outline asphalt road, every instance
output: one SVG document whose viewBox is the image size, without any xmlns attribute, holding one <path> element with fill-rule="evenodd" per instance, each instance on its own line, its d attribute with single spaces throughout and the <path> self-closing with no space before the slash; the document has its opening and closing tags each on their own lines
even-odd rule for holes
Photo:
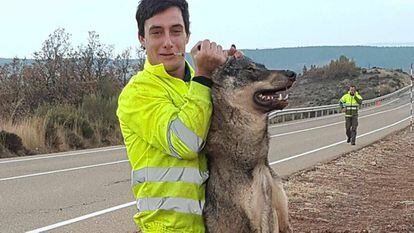
<svg viewBox="0 0 414 233">
<path fill-rule="evenodd" d="M 0 232 L 44 232 L 133 232 L 135 228 L 131 217 L 135 211 L 133 195 L 130 189 L 130 167 L 124 147 L 109 147 L 97 149 L 55 154 L 0 160 Z M 410 110 L 409 97 L 406 95 L 382 106 L 364 110 L 360 113 L 359 122 L 357 145 L 353 147 L 345 142 L 344 117 L 341 115 L 297 121 L 269 126 L 269 133 L 272 137 L 270 143 L 269 160 L 273 168 L 281 175 L 288 175 L 299 170 L 310 167 L 314 164 L 332 159 L 344 153 L 356 150 L 382 138 L 392 132 L 405 127 L 409 124 Z"/>
</svg>

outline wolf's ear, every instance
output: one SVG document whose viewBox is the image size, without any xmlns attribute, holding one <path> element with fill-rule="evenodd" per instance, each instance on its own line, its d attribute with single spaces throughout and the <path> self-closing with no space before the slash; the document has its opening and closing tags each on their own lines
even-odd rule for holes
<svg viewBox="0 0 414 233">
<path fill-rule="evenodd" d="M 226 62 L 222 67 L 222 74 L 226 76 L 237 76 L 238 73 L 240 69 L 237 64 L 237 59 L 235 57 L 231 56 L 226 60 Z"/>
<path fill-rule="evenodd" d="M 226 77 L 235 75 L 234 68 L 234 63 L 236 59 L 232 56 L 228 57 L 225 63 L 220 66 L 213 72 L 212 79 L 213 83 L 222 83 Z"/>
</svg>

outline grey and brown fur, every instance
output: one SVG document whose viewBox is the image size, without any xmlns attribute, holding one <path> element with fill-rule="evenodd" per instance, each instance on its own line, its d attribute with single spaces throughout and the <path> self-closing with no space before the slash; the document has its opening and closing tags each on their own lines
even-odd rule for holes
<svg viewBox="0 0 414 233">
<path fill-rule="evenodd" d="M 210 175 L 206 189 L 206 202 L 203 214 L 208 233 L 237 233 L 258 232 L 262 233 L 279 232 L 292 232 L 289 222 L 287 198 L 284 191 L 281 179 L 270 167 L 268 161 L 269 139 L 267 129 L 268 112 L 277 109 L 282 109 L 287 106 L 287 101 L 271 101 L 268 106 L 258 105 L 253 96 L 260 90 L 281 89 L 290 87 L 294 81 L 295 75 L 292 71 L 271 71 L 247 58 L 237 59 L 231 58 L 213 74 L 212 79 L 214 83 L 212 90 L 214 109 L 206 146 Z"/>
</svg>

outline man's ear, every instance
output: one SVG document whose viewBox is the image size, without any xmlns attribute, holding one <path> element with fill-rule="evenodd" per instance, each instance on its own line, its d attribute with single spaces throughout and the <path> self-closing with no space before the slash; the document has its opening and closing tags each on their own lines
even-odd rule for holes
<svg viewBox="0 0 414 233">
<path fill-rule="evenodd" d="M 145 44 L 146 42 L 145 37 L 144 37 L 140 35 L 138 35 L 138 38 L 140 42 L 141 46 L 141 47 L 145 49 Z"/>
</svg>

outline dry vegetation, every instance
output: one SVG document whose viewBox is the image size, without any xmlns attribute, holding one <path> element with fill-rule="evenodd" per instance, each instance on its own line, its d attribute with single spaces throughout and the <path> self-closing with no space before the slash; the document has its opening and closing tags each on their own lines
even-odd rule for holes
<svg viewBox="0 0 414 233">
<path fill-rule="evenodd" d="M 328 78 L 335 79 L 342 79 L 346 77 L 357 77 L 361 72 L 361 68 L 357 67 L 354 61 L 349 59 L 345 56 L 340 56 L 338 60 L 331 60 L 329 64 L 320 68 L 315 66 L 311 66 L 309 70 L 304 65 L 303 72 L 303 77 L 306 78 L 316 77 L 320 77 L 324 79 Z"/>
<path fill-rule="evenodd" d="M 34 61 L 29 62 L 23 59 L 15 58 L 11 63 L 0 66 L 0 131 L 4 130 L 0 142 L 1 151 L 0 157 L 7 152 L 5 143 L 8 139 L 7 133 L 12 133 L 21 138 L 24 146 L 29 154 L 50 152 L 110 145 L 121 144 L 122 140 L 115 112 L 117 105 L 117 97 L 123 86 L 127 83 L 130 76 L 142 67 L 144 58 L 142 49 L 137 51 L 138 59 L 132 60 L 131 49 L 124 50 L 120 55 L 114 56 L 112 46 L 105 45 L 100 42 L 99 37 L 95 32 L 89 32 L 88 43 L 75 49 L 70 45 L 70 34 L 66 33 L 64 29 L 56 29 L 43 44 L 40 50 L 34 53 Z"/>
<path fill-rule="evenodd" d="M 40 135 L 44 135 L 43 119 L 36 117 L 30 118 L 25 118 L 21 120 L 17 123 L 13 124 L 11 119 L 6 122 L 0 121 L 0 125 L 2 126 L 4 130 L 8 132 L 12 132 L 19 136 L 22 140 L 23 144 L 25 147 L 35 151 L 35 152 L 42 153 L 47 151 L 45 145 L 45 139 Z"/>
</svg>

